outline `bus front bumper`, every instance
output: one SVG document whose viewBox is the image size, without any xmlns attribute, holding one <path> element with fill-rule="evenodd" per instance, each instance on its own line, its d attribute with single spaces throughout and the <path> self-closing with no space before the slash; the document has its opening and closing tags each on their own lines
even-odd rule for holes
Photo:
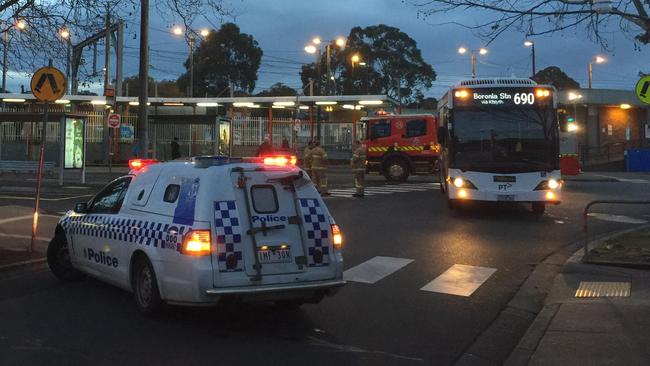
<svg viewBox="0 0 650 366">
<path fill-rule="evenodd" d="M 477 201 L 500 202 L 541 202 L 551 204 L 560 204 L 562 200 L 562 193 L 560 189 L 550 190 L 526 191 L 507 191 L 509 192 L 500 191 L 480 190 L 463 188 L 459 188 L 449 185 L 449 198 L 453 200 L 464 201 Z"/>
</svg>

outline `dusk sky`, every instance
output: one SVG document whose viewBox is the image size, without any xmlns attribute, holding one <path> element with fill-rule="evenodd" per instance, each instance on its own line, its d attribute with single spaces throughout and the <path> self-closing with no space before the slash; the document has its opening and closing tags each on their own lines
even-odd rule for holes
<svg viewBox="0 0 650 366">
<path fill-rule="evenodd" d="M 316 35 L 326 39 L 347 35 L 352 27 L 385 24 L 399 28 L 417 42 L 425 60 L 432 65 L 438 76 L 433 88 L 424 94 L 440 98 L 446 87 L 470 75 L 469 55 L 459 55 L 456 50 L 461 44 L 471 49 L 483 46 L 482 40 L 458 25 L 430 25 L 454 19 L 468 25 L 475 24 L 480 12 L 457 12 L 450 16 L 439 15 L 425 21 L 417 17 L 417 8 L 398 0 L 316 1 L 284 0 L 230 0 L 236 16 L 233 21 L 239 25 L 242 31 L 253 35 L 265 53 L 258 76 L 257 91 L 267 88 L 275 82 L 283 82 L 295 88 L 300 88 L 299 70 L 301 63 L 313 62 L 315 56 L 304 53 L 303 47 Z M 608 35 L 612 50 L 605 51 L 587 37 L 582 27 L 564 33 L 535 38 L 538 70 L 551 65 L 559 66 L 583 86 L 587 86 L 587 63 L 597 54 L 606 55 L 608 62 L 594 67 L 594 88 L 632 89 L 637 80 L 639 71 L 650 72 L 650 46 L 643 46 L 641 51 L 635 50 L 633 40 L 616 28 Z M 480 57 L 477 76 L 530 76 L 531 68 L 530 49 L 523 46 L 524 36 L 513 29 L 499 38 L 489 46 L 489 55 Z M 176 79 L 184 70 L 182 63 L 187 57 L 187 45 L 183 39 L 175 38 L 169 30 L 174 21 L 161 19 L 152 12 L 151 37 L 151 75 L 157 79 Z M 129 23 L 125 59 L 125 76 L 137 74 L 138 40 L 133 38 L 138 29 L 137 23 Z M 15 76 L 9 80 L 9 87 L 15 89 L 20 80 Z M 198 21 L 194 26 L 198 29 L 211 25 L 204 21 Z"/>
</svg>

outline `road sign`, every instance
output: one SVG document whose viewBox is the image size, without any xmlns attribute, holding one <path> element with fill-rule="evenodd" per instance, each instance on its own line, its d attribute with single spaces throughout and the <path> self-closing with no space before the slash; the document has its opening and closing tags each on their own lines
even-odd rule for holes
<svg viewBox="0 0 650 366">
<path fill-rule="evenodd" d="M 108 115 L 108 126 L 112 128 L 118 128 L 120 125 L 120 114 L 113 113 Z"/>
<path fill-rule="evenodd" d="M 636 94 L 639 100 L 644 103 L 649 104 L 650 104 L 650 75 L 646 75 L 638 81 L 638 82 L 635 89 L 636 90 Z"/>
<path fill-rule="evenodd" d="M 38 101 L 45 102 L 53 102 L 60 98 L 65 94 L 66 86 L 66 80 L 64 74 L 59 70 L 53 67 L 49 66 L 38 69 L 34 74 L 31 80 L 31 91 Z"/>
</svg>

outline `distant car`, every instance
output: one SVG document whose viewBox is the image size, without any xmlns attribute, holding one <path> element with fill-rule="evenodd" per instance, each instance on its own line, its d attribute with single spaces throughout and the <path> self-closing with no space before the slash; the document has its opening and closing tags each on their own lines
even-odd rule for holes
<svg viewBox="0 0 650 366">
<path fill-rule="evenodd" d="M 77 280 L 87 274 L 133 292 L 138 309 L 144 314 L 154 314 L 163 303 L 186 305 L 216 304 L 222 297 L 232 297 L 243 300 L 268 300 L 294 307 L 306 302 L 317 303 L 326 295 L 333 295 L 343 284 L 342 235 L 324 202 L 305 173 L 295 166 L 295 157 L 282 156 L 233 160 L 222 157 L 199 157 L 190 162 L 160 162 L 138 159 L 129 162 L 133 170 L 129 174 L 110 183 L 87 203 L 81 203 L 63 216 L 56 227 L 55 235 L 48 247 L 48 263 L 54 275 L 63 280 Z"/>
</svg>

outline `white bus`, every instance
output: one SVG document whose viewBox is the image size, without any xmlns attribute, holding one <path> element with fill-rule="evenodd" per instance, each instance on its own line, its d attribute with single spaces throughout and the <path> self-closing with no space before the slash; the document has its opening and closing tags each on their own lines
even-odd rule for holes
<svg viewBox="0 0 650 366">
<path fill-rule="evenodd" d="M 440 160 L 440 170 L 441 192 L 447 196 L 450 209 L 455 209 L 464 201 L 499 201 L 532 203 L 532 212 L 542 215 L 547 204 L 560 204 L 562 183 L 559 162 L 559 124 L 555 89 L 551 86 L 538 85 L 530 79 L 512 78 L 487 78 L 462 81 L 447 92 L 440 101 L 438 107 L 440 122 L 438 136 L 442 149 Z"/>
</svg>

